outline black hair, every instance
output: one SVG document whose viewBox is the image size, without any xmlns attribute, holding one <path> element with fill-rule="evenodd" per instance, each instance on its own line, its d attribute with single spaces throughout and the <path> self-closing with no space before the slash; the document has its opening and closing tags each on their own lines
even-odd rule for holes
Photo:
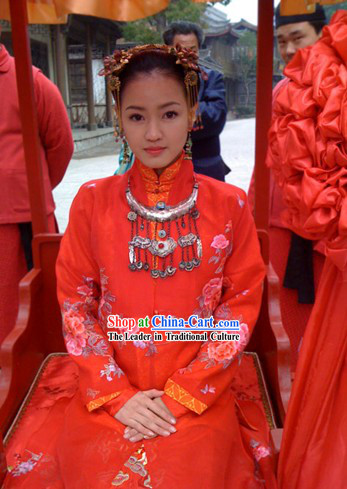
<svg viewBox="0 0 347 489">
<path fill-rule="evenodd" d="M 162 73 L 177 80 L 181 84 L 185 91 L 185 70 L 181 64 L 176 64 L 177 58 L 175 55 L 153 50 L 154 51 L 144 51 L 132 57 L 121 73 L 118 75 L 121 83 L 120 88 L 120 96 L 125 85 L 130 81 L 134 79 L 139 75 L 144 74 L 150 74 L 154 72 Z"/>
<path fill-rule="evenodd" d="M 173 40 L 176 35 L 181 35 L 194 34 L 198 41 L 198 45 L 200 49 L 202 45 L 204 40 L 203 31 L 199 25 L 191 22 L 185 21 L 177 21 L 170 24 L 163 34 L 163 40 L 166 45 L 173 45 Z"/>
<path fill-rule="evenodd" d="M 313 22 L 309 22 L 310 25 L 314 28 L 317 35 L 319 35 L 321 32 L 324 26 L 327 24 L 326 21 L 317 21 Z"/>
</svg>

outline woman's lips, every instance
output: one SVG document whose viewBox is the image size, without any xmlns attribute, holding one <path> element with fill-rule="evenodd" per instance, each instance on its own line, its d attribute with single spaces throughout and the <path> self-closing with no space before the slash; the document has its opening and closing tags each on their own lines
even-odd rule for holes
<svg viewBox="0 0 347 489">
<path fill-rule="evenodd" d="M 166 149 L 163 147 L 147 147 L 149 148 L 145 148 L 145 150 L 149 155 L 153 156 L 157 156 L 161 155 L 161 153 Z"/>
</svg>

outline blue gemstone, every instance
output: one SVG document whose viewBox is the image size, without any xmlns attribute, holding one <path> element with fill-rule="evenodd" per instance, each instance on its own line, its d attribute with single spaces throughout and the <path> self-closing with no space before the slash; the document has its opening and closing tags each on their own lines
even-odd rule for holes
<svg viewBox="0 0 347 489">
<path fill-rule="evenodd" d="M 161 201 L 159 201 L 156 205 L 157 209 L 162 210 L 166 208 L 166 206 L 165 202 Z"/>
</svg>

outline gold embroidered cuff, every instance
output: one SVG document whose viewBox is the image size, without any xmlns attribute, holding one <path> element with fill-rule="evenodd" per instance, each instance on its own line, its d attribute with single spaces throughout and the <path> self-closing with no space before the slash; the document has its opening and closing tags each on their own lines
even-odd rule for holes
<svg viewBox="0 0 347 489">
<path fill-rule="evenodd" d="M 186 390 L 171 379 L 168 379 L 165 385 L 164 390 L 167 395 L 187 408 L 192 411 L 198 414 L 202 414 L 206 410 L 208 406 L 199 400 L 195 398 Z"/>
<path fill-rule="evenodd" d="M 115 392 L 117 393 L 113 393 L 106 396 L 101 397 L 95 400 L 91 401 L 87 404 L 87 408 L 89 412 L 91 412 L 96 409 L 102 406 L 106 403 L 119 396 L 121 392 Z"/>
</svg>

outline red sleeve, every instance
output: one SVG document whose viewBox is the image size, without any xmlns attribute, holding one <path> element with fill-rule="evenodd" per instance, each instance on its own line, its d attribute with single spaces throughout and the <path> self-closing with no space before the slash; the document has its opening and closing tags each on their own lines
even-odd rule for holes
<svg viewBox="0 0 347 489">
<path fill-rule="evenodd" d="M 72 156 L 74 147 L 72 133 L 70 124 L 66 109 L 62 98 L 57 86 L 53 83 L 40 72 L 37 72 L 35 78 L 35 90 L 37 106 L 39 129 L 41 142 L 44 147 L 52 188 L 55 188 L 61 181 Z"/>
<path fill-rule="evenodd" d="M 223 287 L 221 299 L 213 314 L 215 323 L 223 319 L 231 319 L 238 320 L 240 324 L 240 341 L 214 341 L 210 339 L 202 345 L 197 357 L 186 368 L 176 371 L 168 380 L 165 386 L 165 392 L 163 399 L 175 416 L 179 416 L 190 410 L 200 414 L 210 406 L 225 390 L 230 388 L 234 372 L 238 365 L 238 359 L 249 339 L 257 319 L 260 307 L 262 294 L 262 285 L 265 273 L 265 269 L 260 252 L 259 244 L 253 219 L 250 213 L 245 193 L 238 189 L 239 195 L 236 202 L 237 214 L 232 222 L 233 232 L 231 252 L 225 263 L 223 274 L 219 279 Z M 212 278 L 214 284 L 219 278 Z"/>
<path fill-rule="evenodd" d="M 102 406 L 112 415 L 137 391 L 129 382 L 126 376 L 117 364 L 114 357 L 114 351 L 102 326 L 102 321 L 98 318 L 99 304 L 101 297 L 101 286 L 103 286 L 103 294 L 107 293 L 108 300 L 112 301 L 112 294 L 108 291 L 104 276 L 93 257 L 90 228 L 93 211 L 93 188 L 88 183 L 81 188 L 72 205 L 70 213 L 69 225 L 62 241 L 56 267 L 58 299 L 62 309 L 63 319 L 63 331 L 66 347 L 70 356 L 79 367 L 79 386 L 82 400 L 90 412 Z"/>
</svg>

